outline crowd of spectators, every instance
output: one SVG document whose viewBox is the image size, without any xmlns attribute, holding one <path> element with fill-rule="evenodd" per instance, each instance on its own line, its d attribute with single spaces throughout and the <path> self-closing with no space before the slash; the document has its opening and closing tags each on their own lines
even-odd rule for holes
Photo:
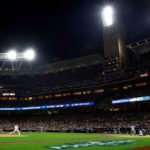
<svg viewBox="0 0 150 150">
<path fill-rule="evenodd" d="M 57 132 L 92 132 L 111 133 L 117 130 L 118 131 L 122 133 L 130 133 L 130 127 L 134 125 L 137 128 L 144 128 L 149 131 L 150 125 L 150 114 L 146 112 L 102 112 L 100 113 L 85 113 L 79 114 L 81 113 L 67 114 L 60 114 L 48 115 L 40 116 L 42 115 L 24 116 L 13 116 L 15 117 L 10 116 L 4 117 L 1 116 L 0 123 L 0 129 L 1 129 L 5 131 L 9 131 L 13 130 L 15 124 L 18 124 L 21 130 L 21 131 L 36 132 L 48 131 Z"/>
</svg>

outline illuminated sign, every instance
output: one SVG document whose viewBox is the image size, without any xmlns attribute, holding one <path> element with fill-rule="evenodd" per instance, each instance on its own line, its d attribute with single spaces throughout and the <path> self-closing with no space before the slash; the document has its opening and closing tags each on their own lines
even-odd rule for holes
<svg viewBox="0 0 150 150">
<path fill-rule="evenodd" d="M 150 96 L 142 96 L 144 97 L 139 97 L 126 99 L 114 100 L 113 99 L 112 104 L 117 104 L 126 103 L 133 102 L 146 101 L 150 100 Z"/>
<path fill-rule="evenodd" d="M 140 77 L 147 77 L 148 75 L 148 73 L 143 73 L 145 74 L 141 74 Z"/>
<path fill-rule="evenodd" d="M 13 111 L 28 110 L 44 109 L 56 108 L 60 108 L 73 107 L 88 106 L 93 106 L 94 104 L 94 102 L 86 102 L 82 103 L 78 103 L 64 104 L 49 105 L 40 106 L 26 107 L 20 107 L 6 108 L 0 108 L 1 111 L 5 111 L 8 110 Z"/>
<path fill-rule="evenodd" d="M 15 96 L 15 93 L 4 93 L 1 95 L 6 96 Z"/>
</svg>

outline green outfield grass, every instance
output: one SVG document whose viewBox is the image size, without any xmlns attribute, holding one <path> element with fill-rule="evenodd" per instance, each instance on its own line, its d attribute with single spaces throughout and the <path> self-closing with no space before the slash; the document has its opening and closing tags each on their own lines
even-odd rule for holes
<svg viewBox="0 0 150 150">
<path fill-rule="evenodd" d="M 74 150 L 119 150 L 130 150 L 134 148 L 148 146 L 150 146 L 150 139 L 148 136 L 144 137 L 134 136 L 114 135 L 102 134 L 87 134 L 67 133 L 22 133 L 23 136 L 9 137 L 7 137 L 7 135 L 10 136 L 6 133 L 2 133 L 4 134 L 0 134 L 0 150 L 53 150 L 49 148 L 49 146 L 53 146 L 72 145 L 79 144 L 85 142 L 104 142 L 102 143 L 113 141 L 119 141 L 124 140 L 122 141 L 130 140 L 134 140 L 133 142 L 125 144 L 114 146 L 94 146 L 94 145 L 86 147 L 70 148 L 66 148 L 69 150 L 69 149 Z"/>
</svg>

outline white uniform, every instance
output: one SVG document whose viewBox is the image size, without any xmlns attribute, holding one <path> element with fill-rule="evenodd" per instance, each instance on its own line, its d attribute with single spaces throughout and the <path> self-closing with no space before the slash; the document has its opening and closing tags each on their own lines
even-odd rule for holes
<svg viewBox="0 0 150 150">
<path fill-rule="evenodd" d="M 14 131 L 9 134 L 12 134 L 16 132 L 18 132 L 19 136 L 20 135 L 19 126 L 17 125 L 14 126 Z"/>
<path fill-rule="evenodd" d="M 142 130 L 139 130 L 139 135 L 142 136 L 143 134 Z"/>
<path fill-rule="evenodd" d="M 135 126 L 131 126 L 131 134 L 135 134 Z"/>
</svg>

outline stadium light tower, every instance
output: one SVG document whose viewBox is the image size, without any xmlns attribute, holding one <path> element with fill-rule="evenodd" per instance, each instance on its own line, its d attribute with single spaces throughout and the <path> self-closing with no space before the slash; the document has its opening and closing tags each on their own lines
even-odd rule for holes
<svg viewBox="0 0 150 150">
<path fill-rule="evenodd" d="M 104 49 L 104 67 L 105 77 L 108 78 L 112 76 L 113 74 L 114 76 L 117 74 L 123 69 L 125 68 L 127 64 L 127 60 L 125 48 L 123 38 L 122 40 L 123 34 L 122 36 L 122 31 L 119 20 L 119 15 L 117 15 L 115 7 L 118 5 L 113 5 L 107 4 L 109 5 L 105 5 L 101 10 L 101 15 L 103 23 L 103 31 Z"/>
<path fill-rule="evenodd" d="M 102 10 L 102 14 L 100 15 L 102 15 L 103 23 L 104 26 L 111 26 L 114 22 L 114 11 L 112 6 L 108 5 L 109 6 L 105 6 Z"/>
<path fill-rule="evenodd" d="M 27 49 L 23 52 L 18 52 L 14 49 L 12 49 L 5 53 L 0 53 L 0 71 L 9 70 L 7 71 L 12 70 L 28 69 L 32 70 L 34 63 L 35 57 L 36 55 L 34 49 L 30 48 Z"/>
</svg>

